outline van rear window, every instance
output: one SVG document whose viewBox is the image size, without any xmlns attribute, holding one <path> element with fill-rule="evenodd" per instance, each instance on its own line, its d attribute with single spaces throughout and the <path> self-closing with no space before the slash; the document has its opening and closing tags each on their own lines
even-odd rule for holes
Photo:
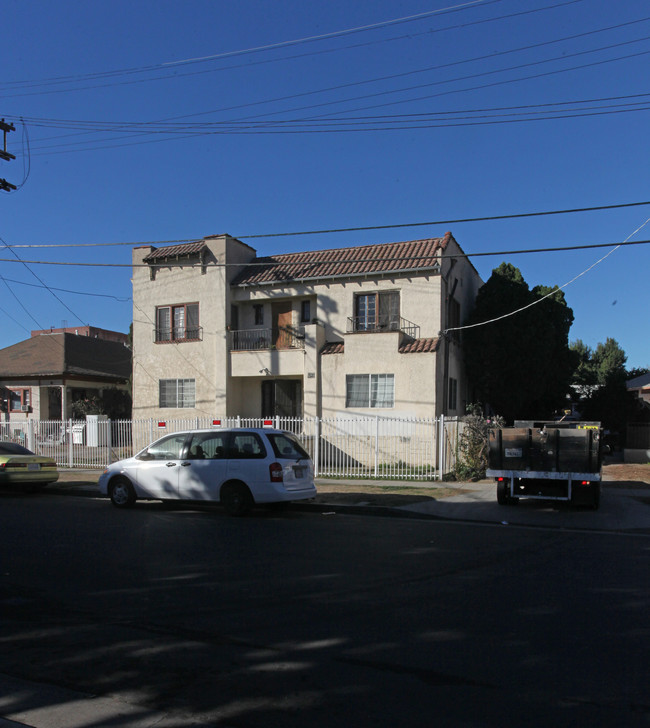
<svg viewBox="0 0 650 728">
<path fill-rule="evenodd" d="M 309 458 L 309 455 L 295 436 L 285 433 L 268 433 L 268 437 L 272 445 L 275 454 L 277 458 L 298 459 Z"/>
</svg>

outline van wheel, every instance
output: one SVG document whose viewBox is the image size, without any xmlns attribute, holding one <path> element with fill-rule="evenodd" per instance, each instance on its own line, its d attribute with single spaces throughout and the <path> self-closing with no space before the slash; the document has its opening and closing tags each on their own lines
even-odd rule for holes
<svg viewBox="0 0 650 728">
<path fill-rule="evenodd" d="M 135 492 L 130 482 L 125 478 L 118 478 L 111 483 L 109 495 L 113 505 L 118 508 L 126 508 L 130 507 L 135 503 L 136 497 Z"/>
<path fill-rule="evenodd" d="M 222 486 L 220 499 L 227 513 L 232 516 L 240 517 L 245 515 L 251 510 L 253 503 L 253 499 L 248 487 L 241 483 L 229 483 Z"/>
</svg>

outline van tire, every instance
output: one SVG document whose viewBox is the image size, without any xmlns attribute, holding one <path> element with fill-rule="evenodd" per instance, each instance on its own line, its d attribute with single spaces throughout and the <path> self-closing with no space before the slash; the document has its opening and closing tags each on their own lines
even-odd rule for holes
<svg viewBox="0 0 650 728">
<path fill-rule="evenodd" d="M 113 480 L 110 485 L 109 494 L 111 502 L 116 508 L 129 508 L 135 503 L 136 497 L 135 492 L 131 483 L 126 477 L 120 477 Z"/>
<path fill-rule="evenodd" d="M 254 501 L 249 489 L 246 485 L 240 482 L 231 482 L 223 485 L 221 489 L 220 500 L 227 513 L 232 516 L 239 517 L 247 515 L 252 508 Z"/>
</svg>

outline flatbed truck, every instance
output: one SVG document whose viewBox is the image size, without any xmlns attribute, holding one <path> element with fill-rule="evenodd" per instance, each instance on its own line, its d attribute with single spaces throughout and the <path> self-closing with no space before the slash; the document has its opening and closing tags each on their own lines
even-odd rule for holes
<svg viewBox="0 0 650 728">
<path fill-rule="evenodd" d="M 490 433 L 487 477 L 495 479 L 497 486 L 497 500 L 500 505 L 515 505 L 521 497 L 544 500 L 566 501 L 575 506 L 588 506 L 595 510 L 599 508 L 602 473 L 602 429 L 599 422 L 574 421 L 570 422 L 530 421 L 515 421 L 514 426 L 494 430 Z"/>
</svg>

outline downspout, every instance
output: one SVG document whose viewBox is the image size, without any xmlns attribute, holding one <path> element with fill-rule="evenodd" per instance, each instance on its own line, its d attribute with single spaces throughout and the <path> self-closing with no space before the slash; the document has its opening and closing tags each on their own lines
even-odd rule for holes
<svg viewBox="0 0 650 728">
<path fill-rule="evenodd" d="M 456 277 L 452 286 L 451 291 L 448 290 L 445 300 L 445 329 L 441 332 L 444 343 L 445 351 L 444 349 L 443 390 L 443 403 L 442 414 L 448 415 L 449 389 L 449 373 L 450 343 L 448 329 L 450 324 L 449 317 L 449 302 L 453 297 L 458 281 Z M 446 279 L 441 277 L 444 282 L 446 287 L 448 286 L 448 276 Z M 452 269 L 455 261 L 452 262 Z"/>
</svg>

